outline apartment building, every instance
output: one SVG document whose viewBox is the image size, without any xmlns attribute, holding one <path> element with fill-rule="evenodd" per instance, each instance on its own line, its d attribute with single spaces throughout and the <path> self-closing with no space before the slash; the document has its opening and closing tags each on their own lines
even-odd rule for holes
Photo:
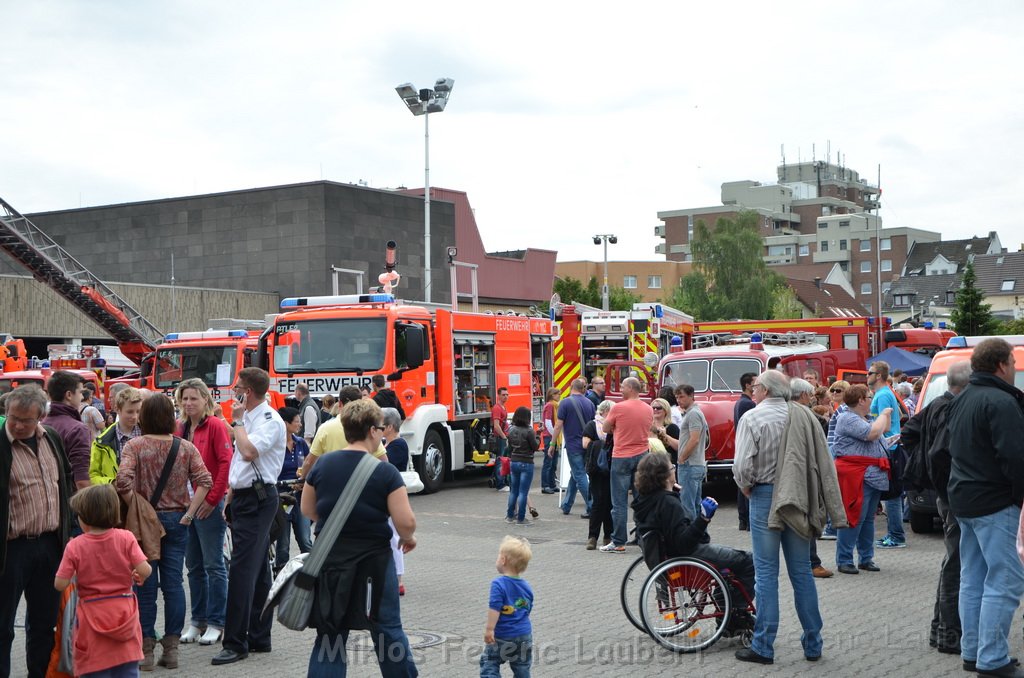
<svg viewBox="0 0 1024 678">
<path fill-rule="evenodd" d="M 680 279 L 691 271 L 692 266 L 689 262 L 667 261 L 608 261 L 608 286 L 618 286 L 640 296 L 641 301 L 666 301 L 668 296 L 679 284 Z M 555 262 L 555 276 L 563 279 L 572 277 L 586 285 L 593 276 L 601 285 L 604 274 L 604 264 L 600 261 L 582 261 Z"/>
</svg>

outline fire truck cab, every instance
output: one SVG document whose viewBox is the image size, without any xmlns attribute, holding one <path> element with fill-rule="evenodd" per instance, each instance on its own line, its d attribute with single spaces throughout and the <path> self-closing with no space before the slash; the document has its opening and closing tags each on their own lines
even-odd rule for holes
<svg viewBox="0 0 1024 678">
<path fill-rule="evenodd" d="M 277 321 L 261 336 L 258 362 L 270 373 L 272 390 L 291 395 L 299 383 L 305 384 L 314 398 L 337 393 L 343 386 L 370 386 L 373 375 L 383 375 L 400 400 L 406 415 L 399 434 L 407 441 L 414 468 L 421 477 L 427 492 L 436 491 L 455 470 L 494 465 L 487 443 L 498 388 L 507 387 L 510 396 L 506 406 L 510 415 L 519 406 L 530 407 L 537 422 L 551 376 L 551 321 L 546 318 L 452 311 L 447 307 L 403 303 L 386 293 L 284 299 Z"/>
<path fill-rule="evenodd" d="M 695 337 L 695 349 L 670 354 L 661 360 L 658 368 L 659 384 L 671 386 L 686 384 L 693 386 L 697 402 L 708 423 L 710 434 L 706 457 L 709 479 L 731 478 L 734 455 L 735 430 L 733 416 L 734 403 L 740 398 L 740 377 L 745 373 L 760 373 L 767 369 L 779 369 L 791 377 L 801 377 L 808 369 L 814 369 L 823 380 L 844 366 L 857 365 L 861 351 L 848 349 L 831 350 L 817 342 L 812 334 L 803 332 L 772 333 L 766 332 L 743 336 L 727 334 Z"/>
</svg>

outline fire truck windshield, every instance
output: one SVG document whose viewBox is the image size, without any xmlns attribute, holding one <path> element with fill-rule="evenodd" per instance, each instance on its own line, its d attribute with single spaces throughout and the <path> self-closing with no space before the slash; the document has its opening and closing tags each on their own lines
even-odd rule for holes
<svg viewBox="0 0 1024 678">
<path fill-rule="evenodd" d="M 387 321 L 385 317 L 313 320 L 275 325 L 273 353 L 273 365 L 275 373 L 320 373 L 378 371 L 383 367 L 385 354 Z"/>
<path fill-rule="evenodd" d="M 218 364 L 228 364 L 232 381 L 236 372 L 237 349 L 236 345 L 203 345 L 201 346 L 185 346 L 160 349 L 157 354 L 155 381 L 156 388 L 161 389 L 175 388 L 184 379 L 199 378 L 208 386 L 216 388 Z"/>
<path fill-rule="evenodd" d="M 696 392 L 736 392 L 740 390 L 739 382 L 741 375 L 748 372 L 759 374 L 763 369 L 760 362 L 753 358 L 722 358 L 712 360 L 704 359 L 683 360 L 668 363 L 662 382 L 674 386 L 685 384 L 691 385 Z"/>
<path fill-rule="evenodd" d="M 34 384 L 44 389 L 44 381 L 42 378 L 38 379 L 26 378 L 19 378 L 17 379 L 0 379 L 0 393 L 5 393 L 10 391 L 19 386 L 30 384 Z"/>
</svg>

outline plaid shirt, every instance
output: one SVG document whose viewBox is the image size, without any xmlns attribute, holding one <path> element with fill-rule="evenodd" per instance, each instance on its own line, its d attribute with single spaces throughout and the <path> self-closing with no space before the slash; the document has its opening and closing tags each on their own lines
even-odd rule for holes
<svg viewBox="0 0 1024 678">
<path fill-rule="evenodd" d="M 788 403 L 781 398 L 766 398 L 753 409 L 746 412 L 740 421 L 736 436 L 733 472 L 736 483 L 741 488 L 749 488 L 758 484 L 774 484 L 776 468 L 779 450 L 788 419 Z"/>
</svg>

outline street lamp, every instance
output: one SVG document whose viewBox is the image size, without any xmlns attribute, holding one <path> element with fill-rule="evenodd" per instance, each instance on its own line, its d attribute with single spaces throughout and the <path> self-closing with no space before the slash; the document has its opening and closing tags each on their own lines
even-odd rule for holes
<svg viewBox="0 0 1024 678">
<path fill-rule="evenodd" d="M 430 239 L 430 193 L 429 170 L 429 114 L 444 111 L 454 83 L 452 78 L 440 78 L 435 82 L 434 89 L 415 89 L 411 83 L 405 83 L 396 87 L 396 92 L 415 116 L 423 115 L 425 122 L 425 176 L 424 199 L 425 216 L 424 233 L 424 301 L 431 302 Z"/>
<path fill-rule="evenodd" d="M 602 298 L 602 308 L 605 312 L 609 310 L 608 262 L 608 244 L 617 244 L 617 237 L 612 234 L 600 234 L 593 237 L 593 241 L 595 245 L 599 245 L 604 244 L 604 264 L 603 275 Z"/>
</svg>

